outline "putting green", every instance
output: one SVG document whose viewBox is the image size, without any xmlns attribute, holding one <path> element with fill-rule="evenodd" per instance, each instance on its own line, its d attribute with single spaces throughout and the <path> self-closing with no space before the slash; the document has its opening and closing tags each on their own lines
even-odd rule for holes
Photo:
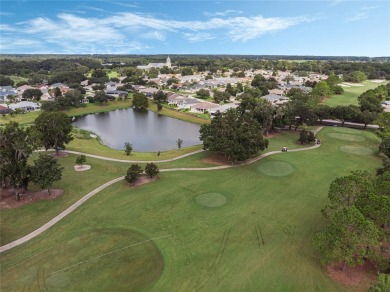
<svg viewBox="0 0 390 292">
<path fill-rule="evenodd" d="M 23 287 L 33 290 L 38 290 L 42 287 L 49 291 L 93 291 L 92 287 L 100 287 L 101 291 L 118 291 L 124 289 L 128 291 L 144 291 L 151 287 L 159 278 L 163 269 L 163 259 L 158 248 L 152 240 L 144 235 L 133 230 L 123 229 L 99 229 L 85 234 L 80 234 L 68 241 L 60 241 L 45 251 L 49 260 L 43 263 L 40 262 L 40 256 L 32 256 L 26 262 L 27 267 L 26 272 L 22 278 L 13 278 L 12 285 L 3 290 L 12 291 L 23 290 Z M 115 269 L 115 274 L 110 274 L 111 269 Z"/>
<path fill-rule="evenodd" d="M 289 163 L 281 161 L 269 161 L 271 162 L 266 162 L 261 164 L 256 168 L 258 172 L 269 176 L 273 176 L 278 177 L 287 176 L 293 173 L 295 170 L 294 166 Z"/>
<path fill-rule="evenodd" d="M 201 205 L 207 207 L 213 208 L 221 206 L 227 203 L 227 198 L 223 195 L 219 193 L 203 193 L 205 194 L 198 195 L 195 199 L 196 202 Z"/>
<path fill-rule="evenodd" d="M 358 155 L 370 155 L 374 153 L 375 152 L 371 149 L 367 147 L 356 145 L 347 145 L 340 147 L 340 150 L 344 152 L 350 153 Z"/>
<path fill-rule="evenodd" d="M 339 133 L 328 133 L 327 135 L 332 138 L 334 138 L 340 140 L 355 142 L 360 142 L 365 140 L 365 138 L 361 136 L 349 134 Z"/>
<path fill-rule="evenodd" d="M 333 131 L 341 133 L 351 134 L 355 134 L 359 135 L 361 130 L 349 128 L 341 127 L 332 127 Z"/>
</svg>

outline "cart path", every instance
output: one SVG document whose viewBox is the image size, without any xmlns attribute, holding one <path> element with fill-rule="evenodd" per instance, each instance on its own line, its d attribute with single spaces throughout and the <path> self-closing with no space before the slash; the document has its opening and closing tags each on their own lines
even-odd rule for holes
<svg viewBox="0 0 390 292">
<path fill-rule="evenodd" d="M 129 163 L 152 163 L 150 162 L 157 163 L 161 163 L 174 161 L 180 159 L 196 154 L 206 151 L 202 149 L 200 149 L 180 156 L 169 159 L 161 160 L 131 160 L 119 159 L 102 156 L 85 153 L 76 151 L 68 150 L 62 150 L 62 152 L 79 155 L 84 155 L 88 157 L 104 160 L 116 162 Z M 53 151 L 55 150 L 51 149 L 49 150 L 37 150 L 37 152 Z"/>
<path fill-rule="evenodd" d="M 110 181 L 102 185 L 90 192 L 58 215 L 37 229 L 27 235 L 12 242 L 7 244 L 0 247 L 0 253 L 4 252 L 20 245 L 36 237 L 47 230 L 72 212 L 96 194 L 115 183 L 124 180 L 124 176 L 121 176 Z M 160 172 L 185 171 L 201 171 L 218 170 L 242 166 L 251 164 L 260 160 L 268 156 L 276 154 L 282 154 L 286 155 L 286 153 L 293 152 L 305 151 L 315 149 L 321 146 L 321 144 L 316 144 L 313 146 L 304 148 L 288 150 L 288 152 L 274 151 L 263 154 L 255 158 L 246 161 L 240 164 L 230 165 L 226 165 L 204 168 L 183 168 L 161 169 Z M 113 161 L 119 161 L 116 159 L 102 157 L 101 159 Z M 319 132 L 323 127 L 321 127 L 316 129 L 315 134 Z M 181 157 L 184 157 L 195 153 L 193 151 L 192 153 L 186 154 Z M 99 158 L 99 156 L 93 156 L 91 157 Z M 171 160 L 166 160 L 169 161 L 176 160 L 174 158 Z M 130 162 L 128 161 L 122 161 L 120 162 Z M 68 151 L 66 152 L 73 153 Z M 204 150 L 200 150 L 199 152 Z M 79 154 L 78 152 L 75 153 Z"/>
</svg>

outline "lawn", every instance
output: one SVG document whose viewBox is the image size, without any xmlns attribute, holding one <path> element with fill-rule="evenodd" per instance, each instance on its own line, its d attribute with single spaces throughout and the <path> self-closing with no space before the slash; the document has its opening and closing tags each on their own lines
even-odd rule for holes
<svg viewBox="0 0 390 292">
<path fill-rule="evenodd" d="M 380 84 L 368 80 L 358 84 L 364 86 L 359 86 L 343 87 L 344 89 L 344 93 L 340 95 L 333 95 L 332 97 L 325 100 L 324 103 L 330 106 L 347 105 L 358 105 L 358 96 L 364 92 L 370 89 L 374 89 L 379 86 L 382 85 L 386 85 L 387 83 L 388 82 L 384 82 Z"/>
<path fill-rule="evenodd" d="M 7 291 L 34 290 L 112 290 L 191 291 L 195 290 L 212 291 L 342 291 L 347 289 L 332 281 L 327 274 L 311 244 L 314 232 L 324 223 L 320 211 L 326 203 L 329 184 L 334 178 L 362 168 L 372 171 L 381 164 L 375 153 L 379 140 L 372 132 L 330 127 L 318 133 L 323 143 L 320 148 L 308 151 L 273 155 L 251 165 L 216 171 L 181 171 L 160 174 L 157 181 L 131 189 L 123 181 L 104 190 L 45 233 L 25 244 L 1 255 L 1 290 Z M 9 210 L 18 215 L 1 224 L 6 226 L 9 233 L 13 228 L 20 229 L 19 224 L 39 226 L 29 215 L 32 211 L 37 212 L 39 208 L 34 206 L 47 203 L 37 203 L 20 210 Z M 95 179 L 86 179 L 74 175 L 65 187 L 74 188 L 84 180 L 88 183 L 101 184 L 120 170 L 121 166 L 113 166 L 109 174 L 97 166 L 94 160 L 92 169 L 96 168 Z M 349 151 L 352 147 L 359 147 L 368 151 Z M 60 209 L 53 200 L 51 208 Z M 50 217 L 60 211 L 50 211 Z M 352 135 L 361 138 L 351 139 Z"/>
</svg>

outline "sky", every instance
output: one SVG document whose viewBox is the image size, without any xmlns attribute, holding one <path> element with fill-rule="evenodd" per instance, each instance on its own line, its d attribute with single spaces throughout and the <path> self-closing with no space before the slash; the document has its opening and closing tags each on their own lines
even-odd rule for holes
<svg viewBox="0 0 390 292">
<path fill-rule="evenodd" d="M 390 1 L 318 0 L 295 1 L 291 0 L 258 1 L 203 0 L 130 1 L 122 0 L 101 1 L 27 0 L 0 0 L 0 54 L 176 54 L 220 54 L 243 55 L 305 55 L 328 56 L 367 56 L 371 57 L 390 56 Z"/>
</svg>

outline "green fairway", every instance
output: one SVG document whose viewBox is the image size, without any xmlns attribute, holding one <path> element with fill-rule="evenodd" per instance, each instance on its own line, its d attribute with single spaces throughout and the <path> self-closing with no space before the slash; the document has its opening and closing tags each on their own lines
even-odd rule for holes
<svg viewBox="0 0 390 292">
<path fill-rule="evenodd" d="M 358 105 L 358 96 L 364 92 L 370 89 L 374 89 L 379 86 L 381 85 L 385 85 L 389 82 L 387 81 L 379 84 L 373 82 L 369 80 L 364 81 L 364 82 L 357 84 L 358 86 L 343 87 L 344 91 L 344 93 L 340 95 L 334 95 L 324 101 L 324 104 L 326 104 L 333 107 L 333 106 L 344 105 Z M 363 85 L 364 86 L 359 86 L 359 85 Z"/>
<path fill-rule="evenodd" d="M 251 165 L 216 171 L 180 171 L 160 174 L 157 181 L 131 189 L 122 181 L 102 191 L 52 228 L 31 241 L 1 255 L 1 291 L 35 290 L 46 289 L 51 291 L 114 290 L 191 291 L 195 290 L 212 291 L 241 290 L 254 291 L 341 291 L 347 289 L 329 279 L 311 245 L 313 234 L 324 224 L 320 211 L 326 203 L 329 184 L 335 177 L 348 174 L 352 170 L 362 169 L 373 170 L 381 164 L 375 153 L 379 139 L 371 132 L 357 130 L 352 134 L 363 137 L 363 141 L 349 141 L 331 138 L 330 133 L 342 133 L 344 129 L 329 127 L 319 133 L 322 143 L 320 148 L 308 151 L 282 153 L 268 157 Z M 89 188 L 109 180 L 108 176 L 113 176 L 122 169 L 113 162 L 110 174 L 97 165 L 98 161 L 90 161 L 96 173 L 85 174 L 96 179 L 78 178 L 82 173 L 75 174 L 64 188 L 81 188 L 79 181 L 89 181 Z M 6 226 L 5 235 L 21 223 L 32 221 L 27 217 L 33 205 L 46 205 L 46 201 L 7 211 L 18 215 L 1 224 Z M 344 152 L 341 148 L 347 146 L 371 148 L 372 154 L 360 155 Z M 284 176 L 270 176 L 259 171 L 263 165 L 268 165 L 267 171 L 285 171 L 283 165 L 295 171 Z M 55 211 L 50 211 L 50 217 L 59 212 L 60 207 Z M 57 200 L 49 201 L 55 207 Z"/>
</svg>

